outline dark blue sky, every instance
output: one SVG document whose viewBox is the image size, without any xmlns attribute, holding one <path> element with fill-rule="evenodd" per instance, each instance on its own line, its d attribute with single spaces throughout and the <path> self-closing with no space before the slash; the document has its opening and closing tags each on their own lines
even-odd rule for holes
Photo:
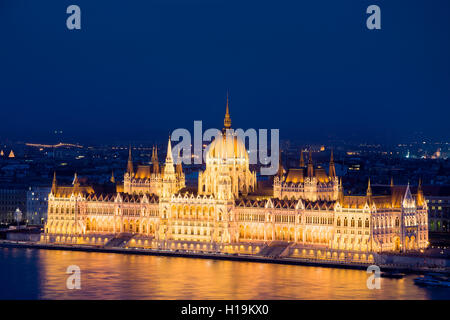
<svg viewBox="0 0 450 320">
<path fill-rule="evenodd" d="M 234 127 L 249 128 L 280 128 L 283 137 L 294 136 L 310 142 L 326 139 L 328 135 L 372 137 L 403 139 L 418 131 L 437 139 L 449 140 L 450 95 L 450 0 L 414 0 L 377 1 L 353 0 L 270 1 L 198 0 L 109 0 L 0 0 L 0 101 L 1 115 L 0 138 L 42 141 L 50 139 L 54 129 L 63 129 L 67 138 L 73 141 L 152 140 L 157 135 L 166 135 L 178 127 L 192 128 L 194 120 L 204 120 L 204 126 L 221 128 L 227 88 L 231 96 L 231 113 Z M 82 30 L 69 32 L 66 27 L 66 7 L 71 4 L 80 5 L 82 13 Z M 371 3 L 381 6 L 382 30 L 370 31 L 365 27 L 366 9 Z"/>
</svg>

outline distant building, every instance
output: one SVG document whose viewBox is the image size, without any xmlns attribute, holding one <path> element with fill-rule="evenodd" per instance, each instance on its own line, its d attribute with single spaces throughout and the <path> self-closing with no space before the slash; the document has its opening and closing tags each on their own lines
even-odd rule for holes
<svg viewBox="0 0 450 320">
<path fill-rule="evenodd" d="M 11 223 L 14 222 L 14 213 L 18 207 L 22 212 L 26 212 L 27 195 L 27 191 L 25 187 L 18 186 L 4 185 L 0 185 L 0 222 L 7 222 Z"/>
<path fill-rule="evenodd" d="M 429 232 L 450 232 L 450 186 L 424 186 L 423 190 L 429 210 Z"/>
<path fill-rule="evenodd" d="M 27 209 L 25 219 L 28 224 L 34 224 L 32 225 L 40 224 L 44 224 L 47 219 L 48 196 L 51 191 L 51 187 L 47 186 L 30 186 L 27 192 Z"/>
</svg>

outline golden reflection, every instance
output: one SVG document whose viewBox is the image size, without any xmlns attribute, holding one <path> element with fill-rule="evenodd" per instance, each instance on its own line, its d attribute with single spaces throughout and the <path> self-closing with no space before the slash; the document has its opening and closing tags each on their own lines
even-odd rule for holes
<svg viewBox="0 0 450 320">
<path fill-rule="evenodd" d="M 368 275 L 365 271 L 342 269 L 255 263 L 182 258 L 98 253 L 36 250 L 41 278 L 40 299 L 47 299 L 426 299 L 428 292 L 414 285 L 411 276 L 401 280 L 382 278 L 381 290 L 369 290 L 366 286 Z M 81 270 L 81 290 L 66 290 L 66 270 L 69 265 L 78 265 Z"/>
</svg>

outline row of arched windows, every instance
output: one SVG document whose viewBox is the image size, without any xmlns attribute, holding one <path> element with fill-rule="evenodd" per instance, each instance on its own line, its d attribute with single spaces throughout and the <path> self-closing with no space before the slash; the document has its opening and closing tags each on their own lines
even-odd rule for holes
<svg viewBox="0 0 450 320">
<path fill-rule="evenodd" d="M 374 217 L 373 219 L 374 227 L 375 229 L 380 228 L 400 227 L 400 218 L 398 217 Z"/>
<path fill-rule="evenodd" d="M 363 226 L 363 220 L 360 218 L 359 217 L 357 221 L 352 217 L 350 221 L 350 227 L 355 227 L 362 228 Z M 349 226 L 349 222 L 347 217 L 344 217 L 343 221 L 342 222 L 341 217 L 338 217 L 336 224 L 338 228 L 342 226 L 347 227 Z M 367 217 L 364 222 L 364 228 L 369 228 L 370 225 L 369 220 Z"/>
<path fill-rule="evenodd" d="M 328 225 L 332 225 L 333 223 L 333 218 L 331 217 L 323 217 L 311 216 L 307 216 L 306 219 L 306 223 L 309 224 L 313 224 Z"/>
<path fill-rule="evenodd" d="M 64 207 L 54 206 L 50 206 L 48 210 L 48 213 L 51 214 L 74 214 L 75 212 L 75 207 L 73 206 Z M 77 213 L 80 213 L 80 209 L 78 206 L 77 211 Z"/>
<path fill-rule="evenodd" d="M 264 213 L 239 213 L 238 217 L 239 219 L 239 221 L 249 221 L 260 222 L 264 222 L 266 218 Z"/>
</svg>

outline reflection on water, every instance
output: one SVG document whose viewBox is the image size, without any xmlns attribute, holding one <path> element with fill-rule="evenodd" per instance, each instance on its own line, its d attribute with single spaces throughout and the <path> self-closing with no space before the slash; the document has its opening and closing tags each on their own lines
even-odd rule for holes
<svg viewBox="0 0 450 320">
<path fill-rule="evenodd" d="M 1 299 L 449 299 L 450 293 L 448 289 L 427 289 L 418 287 L 413 284 L 413 275 L 400 279 L 381 279 L 381 290 L 369 290 L 366 286 L 368 274 L 364 271 L 327 268 L 213 260 L 133 255 L 44 250 L 0 248 L 0 267 Z M 68 265 L 78 265 L 81 269 L 81 290 L 66 290 L 67 270 Z"/>
</svg>

